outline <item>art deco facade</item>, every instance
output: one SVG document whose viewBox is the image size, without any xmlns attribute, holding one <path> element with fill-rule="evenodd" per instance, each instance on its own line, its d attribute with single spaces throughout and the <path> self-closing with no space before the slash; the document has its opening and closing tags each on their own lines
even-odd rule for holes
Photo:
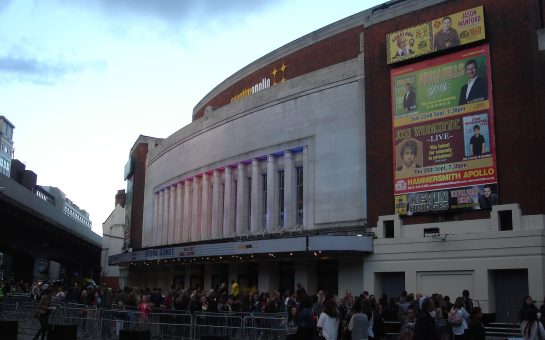
<svg viewBox="0 0 545 340">
<path fill-rule="evenodd" d="M 143 196 L 139 207 L 130 214 L 141 216 L 143 222 L 134 235 L 141 235 L 130 251 L 110 258 L 110 263 L 126 266 L 122 273 L 130 283 L 153 286 L 211 287 L 221 281 L 237 279 L 243 284 L 255 282 L 261 290 L 293 288 L 300 281 L 311 292 L 324 288 L 340 294 L 346 289 L 396 295 L 402 290 L 427 294 L 438 292 L 455 297 L 467 288 L 486 313 L 496 313 L 499 320 L 528 293 L 539 299 L 544 295 L 544 203 L 545 179 L 542 160 L 529 145 L 543 145 L 545 123 L 543 114 L 545 85 L 539 74 L 545 73 L 543 11 L 537 0 L 520 3 L 505 1 L 420 1 L 390 1 L 317 30 L 260 58 L 218 85 L 195 106 L 192 122 L 165 139 L 146 144 L 145 165 L 137 176 L 142 180 Z M 439 30 L 446 16 L 460 32 L 461 44 L 393 60 L 397 48 L 401 56 L 403 38 L 421 39 L 410 27 L 427 27 L 432 33 Z M 481 103 L 460 103 L 458 86 L 465 84 L 465 65 L 472 54 L 488 82 L 486 95 Z M 432 104 L 419 99 L 404 112 L 403 92 L 407 82 L 418 86 L 417 95 L 434 94 L 417 73 L 443 76 L 443 85 L 434 86 L 447 94 L 428 111 L 408 112 Z M 440 184 L 443 191 L 407 189 L 406 182 L 429 183 L 447 178 L 442 172 L 421 180 L 416 174 L 445 170 L 436 163 L 451 164 L 450 168 L 488 166 L 458 175 L 483 177 Z M 465 133 L 476 119 L 487 124 L 482 130 L 490 140 L 484 156 L 464 155 L 464 148 L 470 148 L 470 133 Z M 399 136 L 410 137 L 420 146 L 419 166 L 402 174 Z M 445 129 L 452 135 L 437 134 L 426 138 L 408 134 L 413 127 L 430 132 Z M 491 185 L 495 196 L 492 206 L 482 206 L 478 198 Z M 413 118 L 417 116 L 404 132 L 397 126 Z M 415 50 L 434 45 L 430 44 L 411 45 Z M 445 122 L 434 117 L 444 114 L 450 118 Z M 451 144 L 437 142 L 452 136 Z M 431 201 L 446 196 L 449 202 Z M 388 53 L 388 39 L 395 45 Z M 399 75 L 416 75 L 410 80 Z"/>
</svg>

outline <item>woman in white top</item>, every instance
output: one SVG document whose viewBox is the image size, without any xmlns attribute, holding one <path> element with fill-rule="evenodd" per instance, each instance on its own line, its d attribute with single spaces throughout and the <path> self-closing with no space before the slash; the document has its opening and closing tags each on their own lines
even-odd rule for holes
<svg viewBox="0 0 545 340">
<path fill-rule="evenodd" d="M 319 320 L 318 318 L 317 326 L 321 331 L 322 336 L 327 340 L 337 340 L 338 331 L 339 325 L 339 315 L 337 311 L 335 301 L 332 299 L 328 299 L 325 305 L 324 309 L 320 315 Z"/>
<path fill-rule="evenodd" d="M 462 323 L 458 326 L 452 325 L 452 330 L 455 340 L 460 339 L 465 339 L 466 337 L 465 333 L 467 332 L 468 326 L 467 321 L 469 318 L 469 314 L 463 306 L 464 302 L 463 297 L 458 297 L 455 301 L 455 303 L 452 310 L 459 314 L 462 319 Z"/>
<path fill-rule="evenodd" d="M 533 309 L 529 309 L 526 314 L 526 319 L 523 320 L 521 324 L 521 334 L 525 340 L 534 340 L 545 339 L 545 330 L 542 324 L 538 320 L 537 315 L 537 311 Z"/>
</svg>

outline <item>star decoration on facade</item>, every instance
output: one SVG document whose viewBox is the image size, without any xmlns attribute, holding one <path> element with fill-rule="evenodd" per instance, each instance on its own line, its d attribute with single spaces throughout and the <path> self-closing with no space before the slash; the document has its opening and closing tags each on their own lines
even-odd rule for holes
<svg viewBox="0 0 545 340">
<path fill-rule="evenodd" d="M 271 74 L 273 78 L 273 85 L 279 83 L 286 81 L 285 75 L 285 71 L 287 68 L 287 64 L 286 66 L 283 60 L 282 66 L 278 69 L 275 66 Z M 276 75 L 281 73 L 281 75 L 282 75 L 280 80 L 278 82 L 276 76 Z"/>
</svg>

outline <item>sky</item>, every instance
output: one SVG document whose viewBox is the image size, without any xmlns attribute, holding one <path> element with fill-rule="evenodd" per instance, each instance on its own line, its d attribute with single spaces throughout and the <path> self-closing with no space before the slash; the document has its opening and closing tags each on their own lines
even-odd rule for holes
<svg viewBox="0 0 545 340">
<path fill-rule="evenodd" d="M 190 123 L 194 106 L 210 91 L 228 77 L 260 57 L 302 36 L 341 19 L 384 2 L 375 0 L 141 0 L 0 0 L 0 113 L 14 124 L 14 157 L 38 175 L 38 185 L 59 187 L 70 200 L 89 213 L 94 232 L 102 236 L 102 224 L 115 208 L 115 195 L 119 189 L 126 189 L 123 174 L 130 150 L 139 135 L 165 138 Z"/>
</svg>

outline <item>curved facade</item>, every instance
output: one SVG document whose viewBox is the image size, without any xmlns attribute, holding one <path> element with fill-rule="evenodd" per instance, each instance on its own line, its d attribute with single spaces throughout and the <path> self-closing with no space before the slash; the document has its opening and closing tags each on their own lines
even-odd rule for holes
<svg viewBox="0 0 545 340">
<path fill-rule="evenodd" d="M 505 0 L 484 1 L 476 6 L 472 1 L 421 0 L 417 1 L 392 1 L 334 23 L 266 55 L 222 82 L 198 103 L 193 112 L 194 121 L 167 138 L 149 146 L 145 170 L 141 248 L 110 258 L 110 263 L 128 266 L 123 275 L 129 275 L 129 282 L 150 286 L 212 287 L 222 281 L 238 280 L 243 285 L 255 283 L 260 291 L 288 289 L 301 282 L 310 293 L 325 288 L 335 293 L 371 291 L 376 295 L 398 295 L 401 290 L 431 294 L 438 292 L 455 298 L 466 288 L 485 312 L 505 321 L 506 311 L 518 308 L 523 295 L 543 296 L 545 231 L 543 158 L 532 157 L 529 145 L 543 144 L 544 80 L 535 74 L 545 73 L 545 60 L 536 36 L 543 40 L 543 10 L 537 1 L 518 4 Z M 461 43 L 441 50 L 431 49 L 431 40 L 414 44 L 424 32 L 438 30 L 447 16 L 460 32 Z M 469 76 L 465 65 L 480 65 L 486 93 L 478 102 L 469 103 Z M 489 144 L 476 155 L 468 152 L 477 121 Z M 404 165 L 404 139 L 412 140 L 418 165 Z M 411 58 L 402 38 L 413 38 L 412 48 L 430 49 Z M 404 91 L 413 85 L 419 98 L 410 105 Z M 441 170 L 460 167 L 468 169 L 445 177 Z M 444 95 L 434 102 L 420 98 L 433 95 L 442 90 Z M 406 189 L 406 182 L 431 185 Z M 522 13 L 509 22 L 504 21 L 513 13 Z"/>
<path fill-rule="evenodd" d="M 270 246 L 264 256 L 274 253 L 288 262 L 291 255 L 305 258 L 307 253 L 346 252 L 367 253 L 371 251 L 370 237 L 360 243 L 366 224 L 366 198 L 364 121 L 363 60 L 359 55 L 362 26 L 360 17 L 351 17 L 298 40 L 260 59 L 228 79 L 210 93 L 195 109 L 195 120 L 158 144 L 147 156 L 143 211 L 142 248 L 166 248 L 189 244 L 191 256 L 196 257 L 199 251 L 209 255 L 211 249 L 218 245 L 231 246 L 248 239 L 261 240 L 272 238 L 278 242 Z M 344 273 L 355 278 L 342 281 L 349 285 L 341 288 L 359 288 L 353 282 L 362 281 L 361 257 L 349 260 L 348 268 L 355 265 L 356 270 Z M 280 271 L 276 278 L 266 279 L 255 277 L 246 280 L 259 281 L 260 289 L 293 287 L 294 283 L 278 283 Z M 307 235 L 311 233 L 316 236 L 308 242 L 323 245 L 290 247 L 293 235 Z M 314 281 L 319 265 L 317 261 L 296 278 L 305 284 Z M 344 231 L 337 241 L 326 246 L 320 238 L 320 233 Z M 209 269 L 210 276 L 198 274 L 207 288 L 224 269 Z M 263 255 L 263 245 L 255 244 L 256 250 L 249 252 L 248 264 Z M 247 276 L 248 268 L 229 270 L 229 276 Z M 291 260 L 291 268 L 309 264 Z M 214 253 L 216 261 L 229 253 Z M 258 268 L 260 275 L 271 270 Z M 291 281 L 295 281 L 297 274 L 291 273 Z"/>
</svg>

